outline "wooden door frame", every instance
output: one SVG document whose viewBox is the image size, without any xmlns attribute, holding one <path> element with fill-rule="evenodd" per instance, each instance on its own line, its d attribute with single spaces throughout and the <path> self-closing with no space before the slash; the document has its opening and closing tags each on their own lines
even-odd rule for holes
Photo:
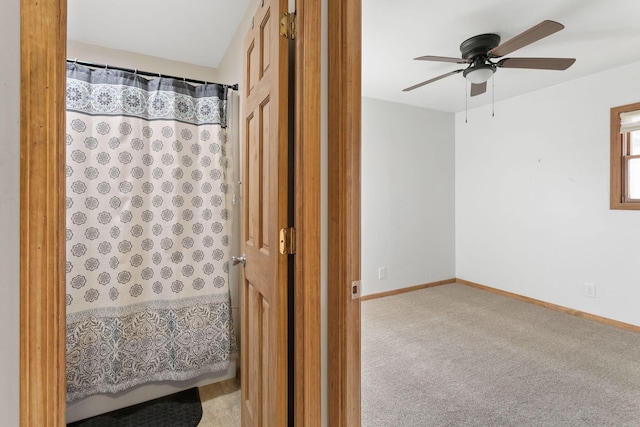
<svg viewBox="0 0 640 427">
<path fill-rule="evenodd" d="M 294 426 L 320 426 L 322 421 L 321 410 L 321 226 L 321 42 L 321 12 L 322 0 L 296 0 L 297 29 L 295 55 L 295 85 L 294 188 L 295 226 L 297 230 L 297 252 L 294 258 L 295 306 L 294 320 L 295 324 L 294 397 Z"/>
<path fill-rule="evenodd" d="M 328 0 L 328 7 L 328 74 L 328 181 L 328 242 L 328 351 L 329 355 L 328 372 L 328 414 L 330 426 L 348 427 L 359 426 L 361 422 L 360 297 L 352 298 L 354 281 L 360 282 L 360 192 L 361 76 L 361 0 Z"/>
<path fill-rule="evenodd" d="M 65 213 L 64 206 L 65 184 L 64 164 L 65 156 L 65 104 L 66 0 L 21 0 L 20 9 L 21 18 L 20 27 L 21 41 L 20 176 L 20 426 L 63 426 L 65 411 L 65 291 L 64 287 L 65 241 Z"/>
<path fill-rule="evenodd" d="M 21 69 L 20 164 L 20 426 L 65 426 L 65 255 L 65 217 L 64 200 L 66 48 L 66 0 L 20 0 Z M 295 415 L 296 425 L 319 426 L 321 421 L 320 410 L 320 263 L 320 80 L 321 0 L 297 0 L 298 37 L 296 43 L 296 60 L 302 73 L 296 77 L 296 145 L 295 164 L 296 224 L 299 238 L 295 266 L 296 294 L 296 322 Z"/>
</svg>

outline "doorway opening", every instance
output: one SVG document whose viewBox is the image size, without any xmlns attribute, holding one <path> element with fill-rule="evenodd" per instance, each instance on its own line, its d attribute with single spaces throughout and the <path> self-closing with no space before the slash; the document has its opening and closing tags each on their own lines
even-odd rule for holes
<svg viewBox="0 0 640 427">
<path fill-rule="evenodd" d="M 64 425 L 65 392 L 64 279 L 64 146 L 58 143 L 64 139 L 64 108 L 66 44 L 66 0 L 54 0 L 35 3 L 21 0 L 21 81 L 21 213 L 20 237 L 21 241 L 21 298 L 20 309 L 21 395 L 20 416 L 22 425 Z M 296 209 L 296 221 L 305 238 L 299 242 L 295 270 L 297 283 L 305 283 L 304 291 L 296 295 L 296 333 L 297 359 L 295 379 L 295 417 L 309 425 L 316 425 L 321 421 L 319 396 L 320 380 L 320 269 L 319 201 L 320 197 L 320 19 L 320 1 L 308 1 L 297 5 L 299 35 L 296 62 L 305 65 L 306 72 L 296 76 L 296 120 L 306 126 L 296 126 L 296 161 L 299 166 L 296 173 L 297 191 L 307 202 Z"/>
</svg>

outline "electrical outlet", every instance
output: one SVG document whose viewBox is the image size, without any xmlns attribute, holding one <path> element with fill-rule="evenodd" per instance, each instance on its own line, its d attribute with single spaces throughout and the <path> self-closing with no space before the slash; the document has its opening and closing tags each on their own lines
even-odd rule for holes
<svg viewBox="0 0 640 427">
<path fill-rule="evenodd" d="M 584 296 L 586 297 L 595 298 L 596 296 L 596 284 L 586 283 L 584 285 Z"/>
<path fill-rule="evenodd" d="M 386 267 L 380 267 L 378 272 L 378 276 L 380 280 L 388 278 L 387 277 L 387 272 Z"/>
</svg>

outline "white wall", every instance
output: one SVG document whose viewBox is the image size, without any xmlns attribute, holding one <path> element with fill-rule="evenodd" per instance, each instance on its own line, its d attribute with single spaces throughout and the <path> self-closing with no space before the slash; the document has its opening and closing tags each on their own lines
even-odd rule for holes
<svg viewBox="0 0 640 427">
<path fill-rule="evenodd" d="M 88 44 L 72 40 L 67 40 L 67 58 L 96 63 L 109 65 L 174 76 L 206 81 L 217 82 L 217 70 L 213 68 L 157 57 L 121 50 Z"/>
<path fill-rule="evenodd" d="M 456 114 L 456 277 L 515 293 L 640 326 L 640 211 L 614 211 L 609 209 L 609 111 L 611 107 L 637 102 L 640 98 L 640 62 L 497 103 L 495 118 L 491 117 L 490 106 L 469 111 L 469 122 L 464 123 L 464 113 Z M 588 298 L 583 295 L 584 283 L 596 284 L 596 298 Z"/>
<path fill-rule="evenodd" d="M 258 0 L 251 0 L 248 5 L 247 9 L 217 69 L 217 77 L 219 83 L 233 84 L 237 83 L 241 86 L 243 75 L 244 47 L 244 39 L 250 27 L 254 15 L 257 10 L 258 4 Z"/>
<path fill-rule="evenodd" d="M 361 230 L 362 294 L 368 295 L 455 277 L 455 251 L 454 145 L 454 118 L 453 114 L 368 98 L 362 98 L 362 200 Z M 379 279 L 379 267 L 386 267 L 387 279 Z"/>
<path fill-rule="evenodd" d="M 2 276 L 0 287 L 2 294 L 0 301 L 0 325 L 2 325 L 2 345 L 0 345 L 0 376 L 2 383 L 0 390 L 0 412 L 2 416 L 2 425 L 17 426 L 19 422 L 19 147 L 19 110 L 20 106 L 19 93 L 20 82 L 19 43 L 19 0 L 8 0 L 3 2 L 0 18 L 0 52 L 2 52 L 2 66 L 0 66 L 0 144 L 2 152 L 0 159 L 0 179 L 2 183 L 2 197 L 0 197 L 0 234 L 2 241 L 0 248 L 0 269 Z"/>
</svg>

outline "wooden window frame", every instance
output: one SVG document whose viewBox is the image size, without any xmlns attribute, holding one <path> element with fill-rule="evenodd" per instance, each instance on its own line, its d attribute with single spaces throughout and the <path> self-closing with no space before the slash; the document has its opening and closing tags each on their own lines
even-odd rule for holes
<svg viewBox="0 0 640 427">
<path fill-rule="evenodd" d="M 610 209 L 621 210 L 640 210 L 640 200 L 636 199 L 629 199 L 627 196 L 627 189 L 628 185 L 627 180 L 628 176 L 626 164 L 629 159 L 628 152 L 628 134 L 620 134 L 620 114 L 628 111 L 640 110 L 640 103 L 634 103 L 617 107 L 611 108 L 610 119 L 610 129 L 611 133 L 610 148 L 611 152 L 610 157 L 611 166 L 610 189 Z"/>
<path fill-rule="evenodd" d="M 623 201 L 626 203 L 640 203 L 640 198 L 633 198 L 629 197 L 629 178 L 630 174 L 629 167 L 629 162 L 634 159 L 640 159 L 640 154 L 631 154 L 631 132 L 625 132 L 627 133 L 621 134 L 622 138 L 622 147 L 623 151 L 622 156 L 622 166 L 624 181 Z M 640 131 L 633 131 L 636 132 L 640 132 Z"/>
</svg>

